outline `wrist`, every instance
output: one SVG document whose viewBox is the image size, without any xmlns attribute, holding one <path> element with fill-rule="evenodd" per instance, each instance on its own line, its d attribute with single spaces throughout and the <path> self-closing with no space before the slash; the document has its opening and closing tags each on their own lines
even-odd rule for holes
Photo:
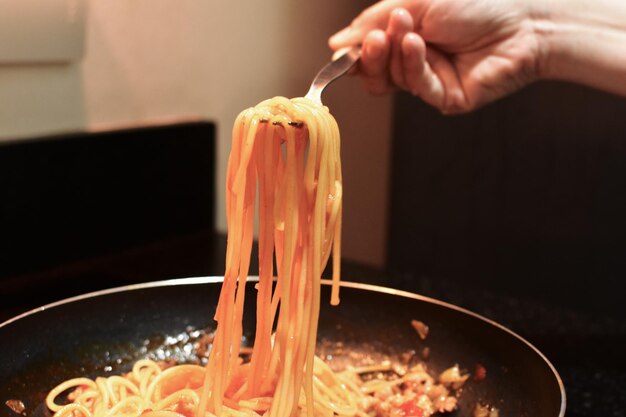
<svg viewBox="0 0 626 417">
<path fill-rule="evenodd" d="M 530 15 L 540 52 L 537 62 L 537 76 L 542 79 L 554 79 L 574 82 L 623 94 L 623 87 L 626 74 L 626 3 L 621 0 L 534 0 L 535 4 L 531 8 Z"/>
<path fill-rule="evenodd" d="M 558 42 L 555 42 L 555 34 L 559 31 L 557 24 L 554 20 L 556 14 L 553 5 L 554 1 L 548 0 L 539 0 L 526 2 L 527 8 L 528 19 L 535 35 L 536 48 L 535 67 L 537 79 L 543 79 L 550 78 L 550 74 L 554 71 L 552 70 L 555 53 L 558 48 Z"/>
</svg>

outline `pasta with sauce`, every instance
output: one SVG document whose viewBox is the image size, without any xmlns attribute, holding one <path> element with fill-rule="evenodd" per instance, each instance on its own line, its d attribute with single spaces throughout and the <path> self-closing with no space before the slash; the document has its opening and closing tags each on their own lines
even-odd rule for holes
<svg viewBox="0 0 626 417">
<path fill-rule="evenodd" d="M 308 99 L 276 97 L 241 112 L 234 123 L 226 186 L 228 237 L 224 277 L 215 317 L 217 325 L 206 367 L 184 364 L 167 367 L 149 360 L 139 360 L 130 372 L 122 376 L 74 379 L 63 382 L 49 393 L 45 403 L 56 417 L 105 417 L 112 416 L 179 417 L 274 417 L 395 415 L 393 409 L 408 415 L 407 410 L 422 410 L 420 416 L 427 416 L 437 411 L 451 411 L 456 404 L 446 388 L 417 366 L 389 381 L 363 381 L 358 375 L 374 371 L 351 369 L 336 373 L 315 354 L 320 302 L 321 273 L 332 254 L 333 272 L 332 305 L 339 302 L 339 270 L 342 206 L 342 180 L 340 156 L 340 139 L 337 123 L 326 107 Z M 241 358 L 242 323 L 246 280 L 248 276 L 257 210 L 258 214 L 259 277 L 256 305 L 256 333 L 249 361 L 244 363 Z M 68 389 L 70 404 L 60 405 L 54 401 Z M 437 396 L 428 395 L 427 389 Z"/>
</svg>

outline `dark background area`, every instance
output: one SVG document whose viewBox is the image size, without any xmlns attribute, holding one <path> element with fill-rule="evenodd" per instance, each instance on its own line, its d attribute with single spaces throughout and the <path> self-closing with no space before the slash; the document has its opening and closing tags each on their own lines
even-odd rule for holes
<svg viewBox="0 0 626 417">
<path fill-rule="evenodd" d="M 544 83 L 470 115 L 444 117 L 409 96 L 398 95 L 393 168 L 389 255 L 390 269 L 402 273 L 432 275 L 470 283 L 474 286 L 537 297 L 570 305 L 625 316 L 616 294 L 626 270 L 626 110 L 624 99 L 570 86 Z M 605 301 L 589 303 L 592 298 Z"/>
<path fill-rule="evenodd" d="M 215 160 L 214 124 L 199 122 L 94 133 L 87 133 L 0 145 L 0 188 L 2 192 L 0 207 L 0 278 L 4 319 L 9 314 L 69 296 L 104 288 L 159 279 L 199 275 L 219 271 L 214 257 L 220 249 L 213 232 Z"/>
<path fill-rule="evenodd" d="M 466 307 L 509 326 L 543 351 L 563 376 L 568 393 L 568 416 L 623 416 L 626 405 L 626 318 L 622 280 L 626 273 L 626 100 L 587 89 L 545 82 L 469 115 L 444 117 L 406 94 L 396 95 L 387 268 L 378 270 L 343 260 L 343 276 L 346 280 L 376 283 L 417 292 Z M 107 132 L 80 134 L 0 145 L 0 272 L 0 321 L 24 310 L 65 297 L 104 288 L 162 279 L 222 274 L 226 239 L 214 231 L 215 127 L 208 121 Z"/>
</svg>

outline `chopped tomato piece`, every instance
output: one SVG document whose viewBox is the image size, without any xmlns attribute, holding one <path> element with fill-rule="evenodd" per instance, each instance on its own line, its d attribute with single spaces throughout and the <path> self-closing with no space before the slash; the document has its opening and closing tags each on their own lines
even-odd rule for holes
<svg viewBox="0 0 626 417">
<path fill-rule="evenodd" d="M 403 411 L 405 416 L 410 417 L 422 417 L 424 412 L 422 408 L 418 406 L 416 400 L 409 400 L 404 403 L 400 406 L 400 410 L 402 410 Z"/>
<path fill-rule="evenodd" d="M 478 362 L 475 367 L 474 378 L 475 381 L 478 382 L 485 380 L 487 372 L 486 368 Z"/>
</svg>

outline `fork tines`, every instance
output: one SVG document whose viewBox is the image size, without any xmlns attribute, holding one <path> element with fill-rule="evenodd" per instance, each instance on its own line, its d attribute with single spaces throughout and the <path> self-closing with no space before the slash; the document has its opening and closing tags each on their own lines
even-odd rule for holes
<svg viewBox="0 0 626 417">
<path fill-rule="evenodd" d="M 299 128 L 303 127 L 304 124 L 301 122 L 293 121 L 289 121 L 286 123 L 290 126 L 294 127 Z M 271 122 L 274 125 L 278 125 L 282 126 L 284 124 L 280 121 L 275 120 Z M 267 123 L 271 120 L 264 118 L 263 118 L 258 121 L 261 123 Z"/>
</svg>

